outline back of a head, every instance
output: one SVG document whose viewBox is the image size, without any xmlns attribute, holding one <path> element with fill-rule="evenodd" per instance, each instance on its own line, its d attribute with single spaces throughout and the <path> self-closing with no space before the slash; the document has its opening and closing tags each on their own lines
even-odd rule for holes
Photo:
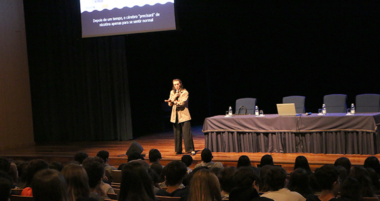
<svg viewBox="0 0 380 201">
<path fill-rule="evenodd" d="M 339 158 L 335 161 L 334 166 L 344 166 L 342 167 L 346 168 L 348 174 L 350 171 L 351 167 L 351 163 L 349 159 L 345 157 L 341 157 Z"/>
<path fill-rule="evenodd" d="M 85 198 L 89 197 L 90 191 L 89 183 L 87 174 L 84 168 L 81 166 L 77 164 L 70 164 L 66 166 L 62 169 L 62 174 L 66 181 L 67 185 L 68 196 L 72 199 L 70 200 L 75 200 L 80 197 Z"/>
<path fill-rule="evenodd" d="M 198 200 L 207 201 L 220 201 L 221 199 L 221 194 L 220 185 L 217 177 L 210 170 L 202 169 L 195 173 L 192 179 L 191 178 L 190 186 L 189 201 L 200 201 Z"/>
<path fill-rule="evenodd" d="M 35 200 L 42 201 L 66 201 L 68 200 L 66 184 L 64 179 L 63 177 L 58 171 L 49 169 L 45 169 L 38 172 L 33 179 L 31 187 L 32 187 L 33 191 L 33 196 Z"/>
<path fill-rule="evenodd" d="M 102 150 L 97 153 L 97 157 L 99 157 L 106 163 L 109 157 L 109 152 L 104 150 Z"/>
<path fill-rule="evenodd" d="M 235 178 L 234 176 L 236 172 L 236 168 L 234 167 L 227 167 L 229 168 L 224 168 L 221 173 L 220 173 L 218 177 L 220 185 L 222 190 L 229 193 L 235 186 L 235 182 L 234 178 Z"/>
<path fill-rule="evenodd" d="M 10 168 L 10 164 L 9 160 L 3 157 L 0 157 L 0 171 L 2 171 L 6 173 L 8 173 Z"/>
<path fill-rule="evenodd" d="M 285 183 L 287 175 L 286 171 L 282 168 L 277 166 L 269 166 L 269 167 L 266 171 L 264 176 L 263 177 L 264 182 L 263 191 L 276 191 L 281 189 L 285 187 Z"/>
<path fill-rule="evenodd" d="M 238 160 L 237 167 L 238 168 L 246 166 L 251 166 L 251 162 L 248 156 L 244 155 L 240 156 Z"/>
<path fill-rule="evenodd" d="M 202 161 L 207 162 L 205 163 L 211 162 L 211 161 L 213 157 L 211 150 L 208 149 L 208 148 L 204 148 L 206 149 L 203 149 L 201 155 Z"/>
<path fill-rule="evenodd" d="M 256 189 L 251 186 L 247 186 L 245 187 L 241 187 L 233 188 L 231 192 L 230 191 L 229 200 L 232 201 L 251 201 L 255 199 L 256 198 L 260 197 Z"/>
<path fill-rule="evenodd" d="M 155 149 L 151 149 L 149 152 L 149 161 L 152 163 L 156 162 L 160 159 L 162 159 L 161 152 L 160 154 L 159 150 Z"/>
<path fill-rule="evenodd" d="M 368 172 L 364 167 L 360 166 L 354 166 L 351 170 L 349 176 L 355 178 L 360 184 L 362 188 L 362 192 L 361 192 L 363 197 L 370 197 L 375 196 L 375 190 L 371 179 Z"/>
<path fill-rule="evenodd" d="M 377 174 L 380 174 L 380 164 L 378 158 L 374 156 L 371 156 L 367 158 L 366 159 L 364 163 L 364 167 L 366 168 L 370 168 L 374 169 Z"/>
<path fill-rule="evenodd" d="M 296 170 L 291 173 L 289 181 L 287 188 L 292 191 L 295 191 L 299 193 L 305 197 L 310 194 L 312 194 L 312 191 L 310 187 L 310 180 L 309 175 L 307 171 L 301 168 L 297 168 Z"/>
<path fill-rule="evenodd" d="M 258 174 L 253 167 L 242 167 L 238 169 L 234 175 L 234 183 L 236 187 L 243 187 L 252 186 L 255 181 L 257 185 L 259 182 L 259 176 Z"/>
<path fill-rule="evenodd" d="M 9 199 L 12 186 L 12 182 L 10 177 L 4 172 L 0 171 L 0 200 L 4 200 L 5 201 Z"/>
<path fill-rule="evenodd" d="M 155 199 L 152 186 L 153 183 L 146 169 L 139 163 L 128 163 L 123 167 L 122 174 L 122 179 L 120 189 L 119 197 L 118 201 L 147 201 Z"/>
<path fill-rule="evenodd" d="M 61 172 L 64 166 L 63 167 L 62 163 L 55 161 L 53 163 L 52 161 L 49 165 L 49 169 L 54 169 L 58 171 L 59 172 Z"/>
<path fill-rule="evenodd" d="M 87 173 L 89 181 L 89 184 L 90 188 L 95 188 L 100 182 L 104 174 L 104 166 L 99 160 L 94 157 L 92 158 L 88 158 L 83 161 L 83 164 L 82 164 Z"/>
<path fill-rule="evenodd" d="M 298 169 L 296 168 L 301 168 L 308 172 L 309 173 L 311 173 L 311 171 L 307 158 L 304 156 L 298 156 L 295 161 L 294 170 Z"/>
<path fill-rule="evenodd" d="M 162 174 L 163 170 L 163 168 L 161 164 L 157 163 L 153 163 L 150 167 L 152 169 L 160 176 Z"/>
<path fill-rule="evenodd" d="M 30 187 L 31 184 L 33 179 L 34 175 L 41 170 L 48 169 L 49 167 L 48 163 L 45 161 L 41 159 L 37 159 L 30 161 L 27 166 L 26 171 L 26 186 L 24 187 Z"/>
<path fill-rule="evenodd" d="M 166 184 L 169 186 L 173 186 L 177 184 L 181 183 L 187 172 L 187 168 L 185 164 L 183 162 L 179 161 L 173 161 L 171 162 L 165 166 L 165 170 Z"/>
<path fill-rule="evenodd" d="M 128 162 L 134 160 L 138 160 L 139 159 L 144 160 L 144 159 L 141 155 L 141 154 L 137 152 L 133 152 L 129 154 L 128 157 Z"/>
<path fill-rule="evenodd" d="M 338 181 L 339 173 L 335 167 L 331 165 L 325 165 L 315 170 L 315 175 L 318 185 L 321 189 L 322 190 L 332 190 L 333 188 L 333 184 Z"/>
<path fill-rule="evenodd" d="M 183 155 L 181 159 L 182 162 L 186 164 L 187 167 L 189 167 L 192 163 L 193 162 L 193 158 L 189 155 Z"/>
<path fill-rule="evenodd" d="M 341 182 L 345 180 L 347 178 L 348 174 L 346 168 L 345 168 L 342 166 L 335 166 L 337 170 L 339 173 L 339 179 Z"/>
<path fill-rule="evenodd" d="M 85 159 L 88 158 L 88 154 L 84 152 L 80 151 L 81 152 L 77 152 L 74 156 L 74 160 L 80 164 L 82 164 Z"/>
<path fill-rule="evenodd" d="M 274 165 L 273 159 L 271 155 L 265 155 L 261 158 L 260 165 L 262 167 L 266 165 Z"/>
<path fill-rule="evenodd" d="M 362 200 L 362 196 L 361 193 L 362 187 L 358 181 L 355 178 L 351 177 L 347 177 L 343 182 L 341 185 L 340 190 L 340 195 L 342 198 L 346 198 L 352 200 Z"/>
</svg>

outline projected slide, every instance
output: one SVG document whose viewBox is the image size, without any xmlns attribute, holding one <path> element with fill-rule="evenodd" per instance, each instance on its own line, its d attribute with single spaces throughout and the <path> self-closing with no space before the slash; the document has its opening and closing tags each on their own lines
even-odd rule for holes
<svg viewBox="0 0 380 201">
<path fill-rule="evenodd" d="M 90 37 L 138 33 L 159 31 L 172 30 L 176 30 L 174 7 L 174 0 L 80 0 L 81 7 L 82 37 Z"/>
</svg>

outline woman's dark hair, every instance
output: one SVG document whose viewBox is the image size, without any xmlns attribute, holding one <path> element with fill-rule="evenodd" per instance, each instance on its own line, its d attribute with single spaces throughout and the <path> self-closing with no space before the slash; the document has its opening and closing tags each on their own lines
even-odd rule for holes
<svg viewBox="0 0 380 201">
<path fill-rule="evenodd" d="M 355 178 L 351 177 L 347 177 L 343 182 L 341 185 L 340 190 L 340 197 L 355 201 L 363 200 L 362 199 L 362 194 L 361 196 L 362 187 L 359 182 Z"/>
<path fill-rule="evenodd" d="M 296 168 L 301 168 L 305 170 L 308 174 L 311 174 L 312 172 L 309 165 L 307 158 L 304 156 L 298 156 L 295 161 L 294 170 L 298 169 Z"/>
<path fill-rule="evenodd" d="M 244 155 L 240 156 L 238 160 L 237 167 L 238 168 L 245 166 L 251 166 L 251 162 L 248 156 Z"/>
<path fill-rule="evenodd" d="M 61 172 L 64 167 L 62 164 L 62 163 L 55 161 L 53 163 L 52 161 L 49 165 L 49 169 L 54 169 L 58 171 L 59 172 Z"/>
<path fill-rule="evenodd" d="M 206 148 L 202 150 L 201 157 L 202 161 L 206 162 L 207 163 L 211 161 L 213 157 L 211 150 L 210 150 L 207 148 Z"/>
<path fill-rule="evenodd" d="M 378 195 L 380 194 L 380 183 L 378 174 L 371 168 L 366 168 L 367 171 L 372 182 L 372 184 L 374 188 L 375 194 Z"/>
<path fill-rule="evenodd" d="M 252 186 L 255 181 L 256 181 L 256 184 L 259 184 L 260 179 L 258 174 L 256 170 L 252 167 L 241 167 L 235 172 L 234 177 L 234 183 L 235 187 L 241 187 Z"/>
<path fill-rule="evenodd" d="M 98 157 L 94 157 L 92 158 L 88 158 L 83 161 L 83 166 L 87 173 L 89 181 L 89 184 L 90 188 L 95 188 L 99 183 L 103 177 L 103 176 L 105 172 L 104 166 L 99 160 L 99 159 L 102 160 L 102 159 Z"/>
<path fill-rule="evenodd" d="M 30 161 L 27 166 L 26 171 L 26 180 L 25 187 L 30 187 L 34 176 L 36 173 L 42 170 L 50 168 L 47 162 L 41 159 L 36 159 L 31 161 Z"/>
<path fill-rule="evenodd" d="M 164 170 L 164 174 L 166 178 L 166 185 L 169 186 L 173 186 L 177 184 L 181 183 L 187 173 L 187 168 L 185 164 L 183 162 L 179 161 L 173 161 L 166 165 Z"/>
<path fill-rule="evenodd" d="M 268 155 L 264 155 L 261 159 L 260 163 L 260 167 L 262 167 L 266 165 L 274 165 L 273 159 L 272 156 L 267 154 Z"/>
<path fill-rule="evenodd" d="M 98 152 L 96 156 L 102 159 L 103 159 L 104 163 L 106 163 L 109 157 L 109 152 L 104 150 L 102 150 Z"/>
<path fill-rule="evenodd" d="M 69 164 L 63 168 L 62 173 L 66 181 L 67 185 L 67 190 L 69 198 L 73 201 L 77 200 L 79 198 L 88 198 L 90 193 L 90 189 L 89 185 L 88 176 L 84 168 L 81 166 L 77 164 Z"/>
<path fill-rule="evenodd" d="M 153 169 L 159 177 L 159 181 L 160 183 L 164 181 L 165 181 L 165 175 L 163 173 L 163 168 L 161 164 L 157 163 L 153 163 L 152 165 L 151 163 L 150 169 Z"/>
<path fill-rule="evenodd" d="M 160 154 L 159 150 L 155 149 L 151 149 L 149 152 L 149 161 L 152 163 L 156 162 L 158 159 L 162 159 L 161 152 Z"/>
<path fill-rule="evenodd" d="M 61 174 L 57 171 L 52 169 L 46 169 L 39 171 L 34 177 L 31 186 L 31 187 L 33 191 L 33 196 L 35 200 L 42 201 L 66 201 L 68 200 L 67 189 L 65 180 Z"/>
<path fill-rule="evenodd" d="M 227 167 L 229 168 L 224 168 L 220 174 L 218 176 L 219 182 L 222 190 L 229 193 L 235 186 L 234 181 L 234 175 L 236 171 L 236 168 L 234 167 Z"/>
<path fill-rule="evenodd" d="M 349 176 L 355 178 L 360 184 L 362 188 L 361 193 L 362 196 L 365 197 L 374 197 L 376 196 L 373 185 L 372 186 L 372 181 L 369 176 L 369 174 L 365 168 L 361 166 L 354 166 L 351 170 Z"/>
<path fill-rule="evenodd" d="M 297 168 L 296 170 L 291 173 L 289 181 L 287 188 L 291 191 L 295 191 L 299 193 L 304 197 L 306 198 L 309 194 L 313 194 L 312 190 L 310 186 L 310 182 L 309 175 L 307 171 L 301 168 Z"/>
<path fill-rule="evenodd" d="M 335 167 L 331 165 L 323 165 L 322 167 L 315 170 L 315 175 L 318 185 L 321 189 L 322 190 L 332 190 L 334 182 L 338 182 L 339 173 Z"/>
<path fill-rule="evenodd" d="M 336 168 L 339 173 L 339 180 L 342 184 L 343 182 L 346 178 L 347 178 L 348 174 L 346 169 L 342 166 L 336 166 Z"/>
<path fill-rule="evenodd" d="M 78 162 L 80 164 L 82 164 L 85 159 L 88 158 L 88 154 L 84 152 L 80 151 L 81 152 L 77 152 L 74 156 L 74 160 Z"/>
<path fill-rule="evenodd" d="M 192 163 L 193 162 L 193 158 L 189 155 L 183 155 L 181 159 L 182 162 L 186 164 L 187 167 L 189 167 Z"/>
<path fill-rule="evenodd" d="M 258 198 L 260 197 L 256 189 L 251 186 L 246 186 L 248 187 L 237 187 L 232 189 L 229 195 L 229 200 L 232 201 L 251 201 L 256 199 L 254 198 Z M 265 197 L 261 198 L 264 199 L 265 199 Z M 273 199 L 269 199 L 267 200 L 271 200 Z"/>
<path fill-rule="evenodd" d="M 366 159 L 364 163 L 364 168 L 372 168 L 379 176 L 380 174 L 380 164 L 378 158 L 374 156 L 371 156 L 367 158 Z"/>
<path fill-rule="evenodd" d="M 9 199 L 12 187 L 12 181 L 10 177 L 4 172 L 0 171 L 0 200 L 7 200 Z"/>
<path fill-rule="evenodd" d="M 269 166 L 270 168 L 266 170 L 265 174 L 263 177 L 264 182 L 263 191 L 276 191 L 281 189 L 284 188 L 287 175 L 286 171 L 281 167 L 275 166 Z"/>
<path fill-rule="evenodd" d="M 146 169 L 139 163 L 127 163 L 124 167 L 122 171 L 122 179 L 120 187 L 120 191 L 118 201 L 151 201 L 155 200 L 155 196 L 153 192 L 153 188 L 152 183 L 153 183 Z"/>
<path fill-rule="evenodd" d="M 348 174 L 350 173 L 351 165 L 351 163 L 349 159 L 345 157 L 341 157 L 339 158 L 335 161 L 334 166 L 342 166 L 346 169 Z"/>
</svg>

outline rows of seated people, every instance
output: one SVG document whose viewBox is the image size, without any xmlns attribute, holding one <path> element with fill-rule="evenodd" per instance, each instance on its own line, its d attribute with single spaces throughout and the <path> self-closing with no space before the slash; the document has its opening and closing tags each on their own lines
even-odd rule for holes
<svg viewBox="0 0 380 201">
<path fill-rule="evenodd" d="M 122 201 L 146 201 L 163 200 L 170 197 L 182 201 L 218 201 L 222 200 L 241 201 L 265 200 L 286 201 L 306 201 L 349 200 L 353 201 L 366 199 L 377 200 L 380 193 L 380 185 L 379 181 L 380 169 L 379 160 L 373 156 L 367 158 L 363 166 L 351 166 L 349 159 L 344 157 L 337 159 L 334 165 L 324 165 L 312 172 L 309 166 L 307 158 L 299 155 L 296 159 L 293 172 L 289 174 L 280 166 L 274 165 L 273 158 L 269 155 L 263 156 L 257 168 L 252 166 L 249 158 L 243 155 L 239 158 L 237 167 L 224 167 L 222 163 L 213 161 L 212 152 L 208 149 L 204 149 L 201 154 L 202 162 L 196 165 L 193 170 L 189 168 L 193 161 L 191 155 L 184 155 L 181 161 L 173 161 L 164 166 L 160 164 L 161 154 L 156 148 L 149 151 L 149 163 L 138 153 L 128 154 L 128 163 L 121 164 L 118 169 L 108 164 L 109 153 L 105 151 L 99 151 L 96 157 L 89 157 L 85 152 L 78 152 L 74 157 L 75 161 L 64 166 L 57 162 L 48 163 L 42 159 L 38 159 L 27 162 L 21 161 L 14 161 L 0 157 L 0 200 L 8 200 L 17 197 L 18 191 L 23 196 L 33 197 L 35 201 L 99 201 L 115 199 Z M 112 172 L 117 169 L 121 171 L 120 183 L 113 183 Z"/>
</svg>

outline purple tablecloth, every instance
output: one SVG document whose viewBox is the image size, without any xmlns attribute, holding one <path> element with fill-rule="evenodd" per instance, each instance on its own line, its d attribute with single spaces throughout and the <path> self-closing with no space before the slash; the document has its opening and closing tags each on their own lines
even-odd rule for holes
<svg viewBox="0 0 380 201">
<path fill-rule="evenodd" d="M 316 114 L 297 116 L 288 116 L 268 115 L 257 117 L 253 115 L 238 115 L 230 117 L 220 116 L 209 117 L 204 120 L 203 131 L 206 137 L 205 147 L 217 152 L 278 152 L 293 153 L 297 152 L 320 153 L 359 154 L 373 154 L 380 153 L 379 148 L 375 145 L 380 144 L 378 135 L 377 126 L 380 122 L 380 113 L 373 113 L 357 114 L 349 116 L 339 113 L 331 113 L 324 116 L 320 116 Z"/>
</svg>

